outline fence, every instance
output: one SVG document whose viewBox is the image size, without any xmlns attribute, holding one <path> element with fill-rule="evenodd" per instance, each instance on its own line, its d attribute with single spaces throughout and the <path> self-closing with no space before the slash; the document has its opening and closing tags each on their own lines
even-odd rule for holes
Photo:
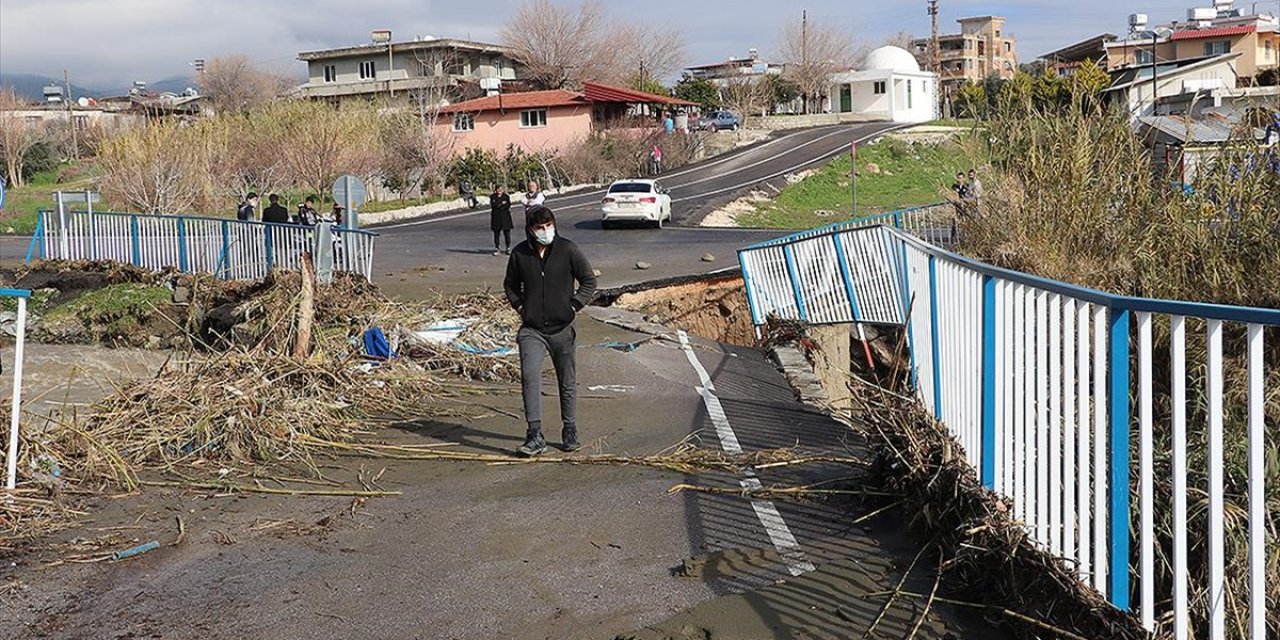
<svg viewBox="0 0 1280 640">
<path fill-rule="evenodd" d="M 985 486 L 1010 498 L 1013 515 L 1043 549 L 1072 563 L 1081 577 L 1121 609 L 1135 608 L 1149 630 L 1160 618 L 1180 640 L 1193 636 L 1222 640 L 1226 635 L 1224 424 L 1224 329 L 1244 334 L 1247 378 L 1242 390 L 1247 471 L 1232 484 L 1246 486 L 1246 513 L 1232 513 L 1233 523 L 1247 522 L 1248 639 L 1266 640 L 1266 532 L 1263 332 L 1280 324 L 1280 311 L 1118 296 L 989 266 L 949 252 L 893 227 L 863 227 L 856 221 L 744 248 L 739 254 L 753 320 L 758 326 L 772 317 L 818 323 L 872 322 L 905 326 L 910 349 L 914 387 L 920 401 L 956 437 Z M 1192 586 L 1188 565 L 1188 492 L 1188 437 L 1188 411 L 1205 413 L 1207 487 L 1207 546 L 1194 551 L 1207 557 L 1207 580 Z M 1171 468 L 1162 482 L 1170 491 L 1155 495 L 1153 330 L 1169 336 L 1168 380 Z M 1159 593 L 1162 610 L 1156 609 L 1155 525 L 1157 496 L 1171 511 L 1171 593 Z M 1189 588 L 1208 590 L 1207 629 L 1191 629 Z M 1206 357 L 1187 368 L 1187 326 L 1204 327 Z M 1205 406 L 1187 403 L 1188 372 L 1205 378 Z M 904 214 L 888 218 L 906 227 Z"/>
<path fill-rule="evenodd" d="M 25 340 L 25 329 L 27 317 L 27 302 L 31 294 L 30 290 L 0 288 L 0 299 L 7 298 L 16 299 L 17 304 L 14 335 L 15 339 L 13 373 L 13 386 L 11 400 L 10 431 L 6 459 L 6 489 L 13 490 L 16 486 L 16 476 L 19 439 L 19 428 Z"/>
<path fill-rule="evenodd" d="M 163 215 L 100 212 L 42 211 L 26 258 L 29 263 L 34 257 L 73 260 L 112 260 L 154 270 L 176 268 L 184 272 L 214 274 L 223 279 L 254 279 L 263 277 L 273 269 L 296 270 L 300 268 L 301 253 L 309 251 L 315 255 L 318 271 L 323 274 L 330 264 L 333 270 L 359 274 L 371 279 L 375 233 L 322 224 L 315 227 L 222 219 Z"/>
</svg>

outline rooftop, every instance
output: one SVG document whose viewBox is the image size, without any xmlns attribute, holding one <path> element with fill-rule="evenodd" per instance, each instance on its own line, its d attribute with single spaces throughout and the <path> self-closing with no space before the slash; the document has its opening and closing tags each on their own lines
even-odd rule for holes
<svg viewBox="0 0 1280 640">
<path fill-rule="evenodd" d="M 515 110 L 572 106 L 581 106 L 595 103 L 660 104 L 676 106 L 695 106 L 695 103 L 666 96 L 595 83 L 585 83 L 582 93 L 563 89 L 499 94 L 456 103 L 442 108 L 440 113 L 479 112 L 501 110 Z"/>
<path fill-rule="evenodd" d="M 394 51 L 410 51 L 434 49 L 463 49 L 491 53 L 510 53 L 509 49 L 502 45 L 450 38 L 429 38 L 418 40 L 394 43 L 390 45 Z M 299 53 L 298 59 L 304 61 L 334 59 L 386 51 L 386 45 L 367 43 L 359 45 Z"/>
</svg>

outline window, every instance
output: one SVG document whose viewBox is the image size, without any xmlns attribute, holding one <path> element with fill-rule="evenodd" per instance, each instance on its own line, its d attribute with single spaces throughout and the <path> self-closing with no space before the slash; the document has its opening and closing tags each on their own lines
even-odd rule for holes
<svg viewBox="0 0 1280 640">
<path fill-rule="evenodd" d="M 456 113 L 453 118 L 453 131 L 458 132 L 473 131 L 475 127 L 474 118 L 474 114 L 464 113 Z"/>
<path fill-rule="evenodd" d="M 526 128 L 546 127 L 547 122 L 547 109 L 535 109 L 533 110 L 526 110 L 521 112 L 520 128 Z"/>
<path fill-rule="evenodd" d="M 907 109 L 913 109 L 913 82 L 909 78 L 906 82 Z"/>
<path fill-rule="evenodd" d="M 965 39 L 964 44 L 964 49 L 969 50 L 973 49 L 973 41 L 968 39 Z"/>
<path fill-rule="evenodd" d="M 984 40 L 977 43 L 977 52 L 978 56 L 982 56 L 986 55 L 986 49 Z"/>
<path fill-rule="evenodd" d="M 1272 41 L 1267 41 L 1265 44 L 1266 60 L 1272 60 L 1274 56 L 1275 52 Z"/>
<path fill-rule="evenodd" d="M 359 76 L 361 80 L 376 79 L 376 70 L 374 61 L 363 61 L 359 63 Z"/>
<path fill-rule="evenodd" d="M 650 185 L 646 183 L 630 182 L 624 183 L 616 183 L 612 185 L 609 190 L 610 193 L 652 193 Z"/>
<path fill-rule="evenodd" d="M 328 83 L 331 82 L 335 82 L 337 78 L 336 67 L 335 65 L 324 65 L 323 68 L 324 82 Z"/>
<path fill-rule="evenodd" d="M 1012 43 L 1010 42 L 1005 42 L 1004 45 L 1006 54 L 1007 53 L 1011 53 L 1012 51 Z"/>
<path fill-rule="evenodd" d="M 85 115 L 76 115 L 74 118 L 74 125 L 77 130 L 87 130 L 89 125 L 89 116 Z"/>
<path fill-rule="evenodd" d="M 1208 56 L 1223 55 L 1229 53 L 1230 49 L 1230 43 L 1226 41 L 1205 42 L 1205 55 Z"/>
<path fill-rule="evenodd" d="M 1135 63 L 1139 65 L 1150 65 L 1153 61 L 1153 52 L 1148 49 L 1139 49 L 1135 51 Z"/>
<path fill-rule="evenodd" d="M 995 32 L 995 36 L 996 38 L 1000 38 L 1001 36 L 1001 32 L 1000 30 L 996 30 Z"/>
<path fill-rule="evenodd" d="M 874 94 L 878 95 L 882 95 L 887 93 L 887 86 L 885 81 L 875 81 L 874 84 Z"/>
</svg>

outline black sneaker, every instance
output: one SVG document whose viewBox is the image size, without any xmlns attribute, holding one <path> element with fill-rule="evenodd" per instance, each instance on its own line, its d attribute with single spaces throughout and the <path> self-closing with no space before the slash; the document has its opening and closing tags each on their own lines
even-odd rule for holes
<svg viewBox="0 0 1280 640">
<path fill-rule="evenodd" d="M 525 443 L 518 447 L 516 451 L 520 456 L 527 457 L 535 457 L 546 452 L 547 448 L 547 444 L 541 433 L 527 437 Z"/>
<path fill-rule="evenodd" d="M 578 440 L 576 426 L 574 427 L 565 427 L 562 432 L 562 450 L 566 452 L 573 452 L 581 449 L 581 445 Z"/>
</svg>

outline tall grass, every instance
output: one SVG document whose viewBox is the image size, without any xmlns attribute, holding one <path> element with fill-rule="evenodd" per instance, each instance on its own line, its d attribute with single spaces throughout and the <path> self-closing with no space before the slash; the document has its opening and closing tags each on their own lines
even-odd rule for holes
<svg viewBox="0 0 1280 640">
<path fill-rule="evenodd" d="M 1280 149 L 1261 149 L 1246 129 L 1199 167 L 1192 194 L 1173 187 L 1176 176 L 1155 170 L 1148 147 L 1132 130 L 1125 115 L 1079 102 L 1057 113 L 1036 112 L 1026 104 L 1008 103 L 989 121 L 986 135 L 972 141 L 993 159 L 984 198 L 961 223 L 964 252 L 998 265 L 1128 295 L 1265 307 L 1280 307 L 1280 176 L 1266 165 Z M 1228 637 L 1247 638 L 1248 597 L 1246 369 L 1244 327 L 1228 325 L 1225 333 L 1227 586 Z M 1187 336 L 1189 555 L 1194 637 L 1207 637 L 1208 510 L 1205 324 L 1189 321 Z M 1167 322 L 1158 320 L 1155 326 L 1157 601 L 1161 631 L 1171 628 L 1172 556 L 1169 331 Z M 1280 546 L 1277 542 L 1280 513 L 1280 331 L 1266 331 L 1266 451 L 1267 624 L 1270 635 L 1280 634 Z M 1138 488 L 1136 464 L 1132 486 Z"/>
</svg>

